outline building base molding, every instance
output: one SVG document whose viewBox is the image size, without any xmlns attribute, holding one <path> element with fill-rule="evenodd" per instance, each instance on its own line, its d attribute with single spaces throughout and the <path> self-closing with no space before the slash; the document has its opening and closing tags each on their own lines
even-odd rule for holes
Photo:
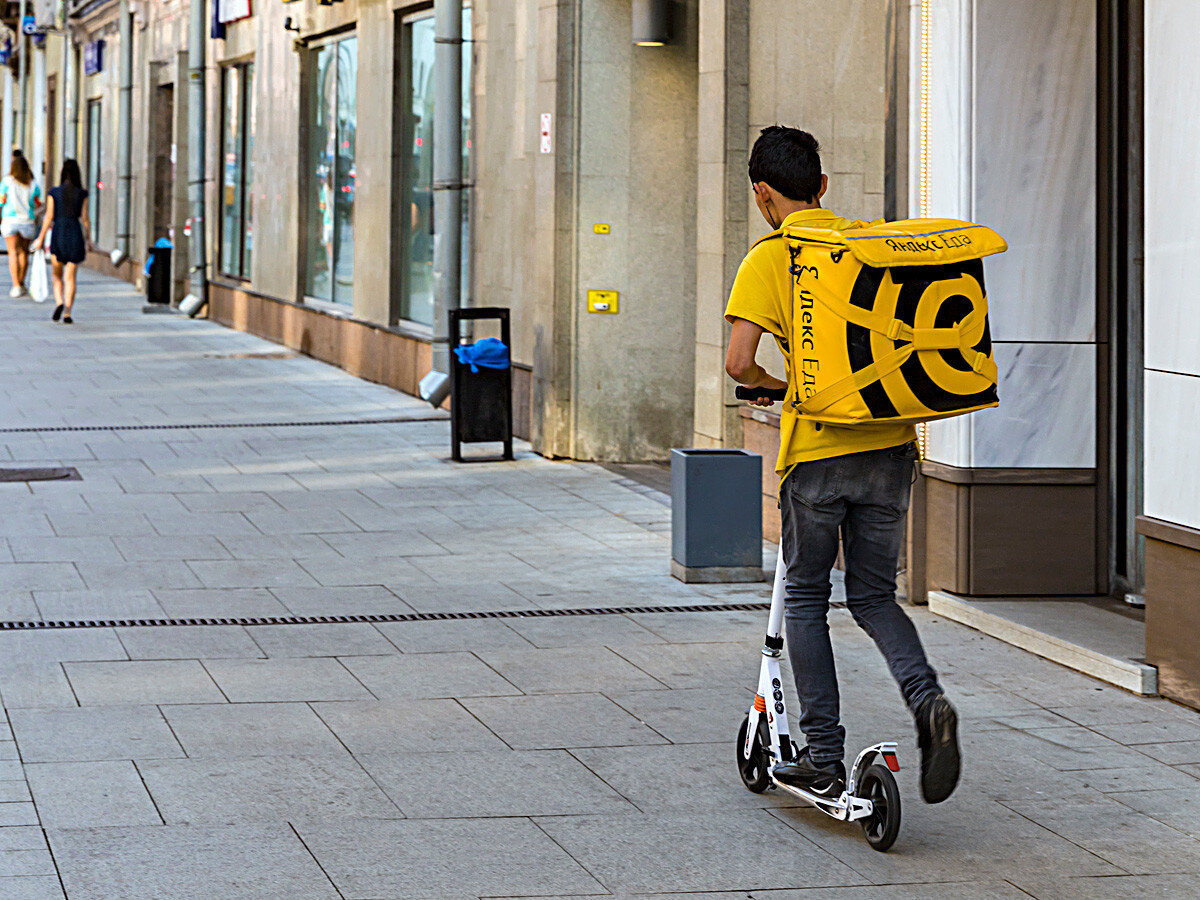
<svg viewBox="0 0 1200 900">
<path fill-rule="evenodd" d="M 1159 692 L 1158 673 L 1154 666 L 1138 660 L 1113 656 L 1020 623 L 984 609 L 985 603 L 973 603 L 968 599 L 943 591 L 933 590 L 928 593 L 928 603 L 930 611 L 1039 656 L 1137 694 L 1154 695 Z"/>
<path fill-rule="evenodd" d="M 1097 583 L 1097 559 L 1095 471 L 1091 469 L 966 469 L 926 461 L 921 463 L 923 508 L 920 518 L 913 517 L 913 556 L 924 560 L 924 585 L 913 583 L 914 592 L 940 590 L 967 596 L 1085 596 L 1100 592 Z"/>
<path fill-rule="evenodd" d="M 1146 656 L 1148 661 L 1159 668 L 1159 690 L 1164 696 L 1200 710 L 1200 658 L 1196 651 L 1196 636 L 1200 631 L 1200 530 L 1143 516 L 1137 518 L 1137 530 L 1145 539 Z"/>
<path fill-rule="evenodd" d="M 432 366 L 431 346 L 428 341 L 397 331 L 314 307 L 260 295 L 239 286 L 215 281 L 209 284 L 209 318 L 217 323 L 264 338 L 343 369 L 353 375 L 416 396 L 420 379 Z M 514 434 L 527 439 L 530 425 L 530 371 L 527 367 L 513 366 L 514 407 Z"/>
</svg>

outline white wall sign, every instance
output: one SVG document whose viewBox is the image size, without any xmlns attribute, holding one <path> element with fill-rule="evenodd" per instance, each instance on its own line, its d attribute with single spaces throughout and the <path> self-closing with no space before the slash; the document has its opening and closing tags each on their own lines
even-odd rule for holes
<svg viewBox="0 0 1200 900">
<path fill-rule="evenodd" d="M 552 152 L 552 114 L 548 113 L 542 113 L 541 119 L 540 152 L 543 154 L 548 154 Z"/>
<path fill-rule="evenodd" d="M 250 0 L 219 0 L 218 18 L 220 22 L 225 23 L 234 21 L 251 16 Z"/>
</svg>

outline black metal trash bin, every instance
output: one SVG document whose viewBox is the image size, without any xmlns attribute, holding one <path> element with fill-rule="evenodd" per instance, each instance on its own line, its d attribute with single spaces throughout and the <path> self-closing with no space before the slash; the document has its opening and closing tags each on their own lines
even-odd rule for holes
<svg viewBox="0 0 1200 900">
<path fill-rule="evenodd" d="M 460 361 L 454 350 L 471 342 L 463 333 L 463 323 L 484 319 L 494 319 L 500 321 L 501 341 L 511 354 L 509 309 L 496 307 L 449 309 L 451 428 L 452 460 L 463 461 L 460 446 L 464 443 L 499 442 L 503 444 L 503 460 L 513 460 L 512 439 L 512 391 L 511 358 L 508 365 L 502 369 L 479 367 L 477 372 Z"/>
<path fill-rule="evenodd" d="M 171 270 L 172 248 L 168 246 L 156 246 L 148 248 L 147 277 L 147 302 L 153 304 L 169 304 L 171 299 Z"/>
</svg>

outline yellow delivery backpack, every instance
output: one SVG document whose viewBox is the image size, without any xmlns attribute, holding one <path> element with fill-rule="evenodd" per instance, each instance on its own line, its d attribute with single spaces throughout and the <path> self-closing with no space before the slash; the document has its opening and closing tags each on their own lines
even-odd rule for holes
<svg viewBox="0 0 1200 900">
<path fill-rule="evenodd" d="M 784 233 L 789 248 L 793 311 L 790 345 L 794 376 L 787 403 L 800 417 L 840 425 L 870 422 L 912 423 L 958 415 L 997 405 L 997 368 L 992 355 L 982 258 L 1008 249 L 1004 239 L 986 226 L 948 219 L 918 219 L 868 225 L 840 231 L 790 226 Z"/>
</svg>

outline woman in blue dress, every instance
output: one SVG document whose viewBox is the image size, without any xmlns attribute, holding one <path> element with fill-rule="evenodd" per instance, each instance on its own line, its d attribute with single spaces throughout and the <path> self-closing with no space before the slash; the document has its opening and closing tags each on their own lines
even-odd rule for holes
<svg viewBox="0 0 1200 900">
<path fill-rule="evenodd" d="M 70 325 L 73 321 L 71 314 L 76 292 L 76 275 L 78 263 L 85 261 L 88 245 L 85 235 L 90 226 L 87 203 L 88 191 L 82 187 L 82 176 L 76 159 L 65 159 L 61 170 L 59 186 L 50 190 L 47 205 L 47 210 L 41 232 L 31 248 L 36 251 L 45 245 L 46 235 L 50 235 L 49 248 L 52 259 L 53 282 L 56 306 L 51 319 Z"/>
</svg>

